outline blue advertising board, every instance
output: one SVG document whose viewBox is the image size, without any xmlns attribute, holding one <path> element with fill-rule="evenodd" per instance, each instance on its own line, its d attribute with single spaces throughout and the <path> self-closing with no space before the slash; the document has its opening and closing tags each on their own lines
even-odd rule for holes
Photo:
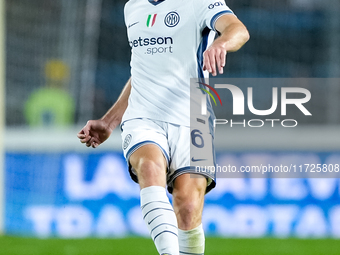
<svg viewBox="0 0 340 255">
<path fill-rule="evenodd" d="M 94 236 L 99 237 L 123 237 L 129 235 L 147 236 L 148 232 L 143 222 L 139 206 L 139 187 L 129 177 L 125 160 L 122 154 L 117 152 L 104 152 L 100 153 L 6 153 L 6 175 L 5 230 L 7 234 L 44 237 L 78 238 Z M 216 188 L 207 194 L 203 216 L 203 225 L 207 234 L 228 237 L 261 237 L 266 236 L 311 238 L 340 238 L 340 178 L 218 178 Z M 257 161 L 266 162 L 281 162 L 285 160 L 292 161 L 298 165 L 299 161 L 332 165 L 340 163 L 340 152 L 318 153 L 295 153 L 265 152 L 263 153 L 217 153 L 217 163 L 221 165 L 231 164 L 239 166 L 243 165 L 254 165 Z"/>
</svg>

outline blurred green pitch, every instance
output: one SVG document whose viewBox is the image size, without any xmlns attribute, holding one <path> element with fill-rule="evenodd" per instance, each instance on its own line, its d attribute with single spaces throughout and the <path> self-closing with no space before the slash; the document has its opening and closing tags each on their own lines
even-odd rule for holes
<svg viewBox="0 0 340 255">
<path fill-rule="evenodd" d="M 3 255 L 135 255 L 158 255 L 151 239 L 135 238 L 113 239 L 79 239 L 75 240 L 55 239 L 39 239 L 11 237 L 0 237 L 0 254 Z M 340 255 L 340 240 L 328 239 L 274 239 L 270 238 L 258 239 L 236 239 L 206 238 L 206 255 L 249 255 L 286 255 L 290 254 L 303 255 Z"/>
</svg>

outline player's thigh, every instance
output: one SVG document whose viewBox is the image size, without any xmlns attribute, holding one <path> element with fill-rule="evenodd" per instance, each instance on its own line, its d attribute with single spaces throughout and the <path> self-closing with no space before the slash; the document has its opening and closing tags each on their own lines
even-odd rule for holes
<svg viewBox="0 0 340 255">
<path fill-rule="evenodd" d="M 131 154 L 129 161 L 133 169 L 135 169 L 141 189 L 146 187 L 153 186 L 161 186 L 165 187 L 166 181 L 166 176 L 167 162 L 165 157 L 161 150 L 157 145 L 153 144 L 146 144 L 141 147 Z"/>
<path fill-rule="evenodd" d="M 161 186 L 165 186 L 165 176 L 169 160 L 169 150 L 165 131 L 162 123 L 148 119 L 133 119 L 127 121 L 122 124 L 123 152 L 129 166 L 129 171 L 132 179 L 140 184 L 141 188 L 154 185 Z"/>
</svg>

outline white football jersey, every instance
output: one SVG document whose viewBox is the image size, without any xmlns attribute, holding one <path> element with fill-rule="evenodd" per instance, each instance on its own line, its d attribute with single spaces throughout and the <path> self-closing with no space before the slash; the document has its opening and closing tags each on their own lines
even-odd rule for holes
<svg viewBox="0 0 340 255">
<path fill-rule="evenodd" d="M 233 13 L 223 0 L 164 0 L 156 2 L 147 0 L 131 0 L 126 3 L 124 11 L 129 43 L 132 49 L 131 66 L 132 88 L 127 109 L 123 117 L 123 121 L 136 118 L 148 118 L 186 126 L 190 126 L 190 78 L 197 78 L 208 77 L 207 73 L 203 71 L 203 53 L 215 37 L 215 22 L 220 16 Z M 196 93 L 202 93 L 198 89 Z"/>
</svg>

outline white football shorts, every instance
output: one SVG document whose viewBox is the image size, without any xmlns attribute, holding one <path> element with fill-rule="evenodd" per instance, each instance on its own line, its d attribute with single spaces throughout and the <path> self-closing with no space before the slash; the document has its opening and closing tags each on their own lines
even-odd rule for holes
<svg viewBox="0 0 340 255">
<path fill-rule="evenodd" d="M 129 171 L 132 179 L 138 183 L 138 180 L 136 172 L 129 163 L 129 159 L 132 154 L 142 146 L 148 144 L 156 144 L 161 150 L 168 163 L 167 178 L 168 191 L 172 193 L 174 180 L 179 176 L 183 174 L 188 173 L 203 175 L 207 178 L 207 193 L 216 186 L 215 177 L 215 172 L 206 171 L 207 166 L 215 166 L 215 157 L 213 145 L 213 137 L 210 132 L 160 121 L 157 121 L 145 118 L 126 120 L 121 126 L 124 155 L 129 165 Z"/>
</svg>

